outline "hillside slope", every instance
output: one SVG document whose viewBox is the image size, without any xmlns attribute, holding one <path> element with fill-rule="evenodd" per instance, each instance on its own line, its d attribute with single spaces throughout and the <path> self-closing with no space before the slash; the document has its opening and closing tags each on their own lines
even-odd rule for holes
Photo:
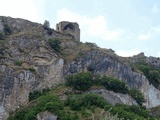
<svg viewBox="0 0 160 120">
<path fill-rule="evenodd" d="M 144 74 L 142 70 L 137 70 L 133 69 L 133 65 L 142 61 L 157 70 L 159 76 L 160 62 L 159 58 L 151 57 L 147 57 L 143 55 L 139 55 L 129 58 L 124 58 L 119 56 L 115 54 L 113 50 L 109 49 L 103 49 L 98 47 L 94 44 L 90 43 L 80 43 L 74 40 L 73 36 L 61 33 L 58 32 L 52 29 L 46 30 L 43 25 L 25 20 L 6 17 L 1 16 L 0 19 L 0 85 L 0 119 L 5 119 L 8 117 L 9 113 L 14 111 L 22 106 L 27 104 L 29 101 L 28 97 L 30 93 L 36 90 L 40 90 L 49 88 L 53 88 L 59 84 L 64 83 L 66 76 L 82 72 L 83 71 L 90 71 L 94 74 L 105 75 L 117 78 L 123 81 L 127 84 L 129 88 L 138 88 L 143 94 L 146 100 L 144 106 L 148 108 L 156 107 L 160 105 L 160 93 L 159 86 L 155 86 L 155 83 L 149 82 L 148 77 Z M 59 47 L 54 46 L 55 39 L 58 39 L 58 43 Z"/>
</svg>

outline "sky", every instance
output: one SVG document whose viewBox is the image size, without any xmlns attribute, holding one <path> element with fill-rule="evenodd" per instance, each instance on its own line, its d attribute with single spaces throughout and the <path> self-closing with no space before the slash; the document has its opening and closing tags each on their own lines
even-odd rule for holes
<svg viewBox="0 0 160 120">
<path fill-rule="evenodd" d="M 0 16 L 8 16 L 16 18 L 21 18 L 29 20 L 35 22 L 41 23 L 43 24 L 45 20 L 49 20 L 51 28 L 55 28 L 57 22 L 64 21 L 78 22 L 81 30 L 81 42 L 89 42 L 96 43 L 100 47 L 110 49 L 110 48 L 114 50 L 116 54 L 126 57 L 136 55 L 139 53 L 144 52 L 146 56 L 151 56 L 160 57 L 160 0 L 0 0 Z"/>
</svg>

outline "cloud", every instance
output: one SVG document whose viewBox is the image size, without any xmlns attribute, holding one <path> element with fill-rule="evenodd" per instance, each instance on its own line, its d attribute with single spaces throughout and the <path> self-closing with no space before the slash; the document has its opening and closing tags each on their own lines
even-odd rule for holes
<svg viewBox="0 0 160 120">
<path fill-rule="evenodd" d="M 151 10 L 152 13 L 159 13 L 160 10 L 159 9 L 156 4 L 155 4 Z"/>
<path fill-rule="evenodd" d="M 141 34 L 138 36 L 138 40 L 144 40 L 144 41 L 149 39 L 150 37 L 150 35 L 146 34 Z"/>
<path fill-rule="evenodd" d="M 94 17 L 90 17 L 78 14 L 79 13 L 73 12 L 71 11 L 66 8 L 64 8 L 60 10 L 57 13 L 58 19 L 57 17 L 57 22 L 62 21 L 67 21 L 78 22 L 80 26 L 80 27 L 82 30 L 82 37 L 84 33 L 86 35 L 87 35 L 91 37 L 99 38 L 105 40 L 117 40 L 123 33 L 123 31 L 121 29 L 111 30 L 110 29 L 108 25 L 107 26 L 107 21 L 105 17 L 101 15 Z"/>
<path fill-rule="evenodd" d="M 154 26 L 156 27 L 151 27 L 151 31 L 153 31 L 155 33 L 160 34 L 160 26 Z"/>
<path fill-rule="evenodd" d="M 153 28 L 153 26 L 145 33 L 139 34 L 137 38 L 139 40 L 144 41 L 148 40 L 152 40 L 157 37 L 160 36 L 160 26 L 154 26 Z"/>
<path fill-rule="evenodd" d="M 139 54 L 141 52 L 137 49 L 134 49 L 130 50 L 117 50 L 116 53 L 117 54 L 120 56 L 125 57 L 127 57 Z"/>
<path fill-rule="evenodd" d="M 1 7 L 0 8 L 0 15 L 3 16 L 9 16 L 17 18 L 22 18 L 30 20 L 36 22 L 42 22 L 42 18 L 44 17 L 42 12 L 39 12 L 44 10 L 40 10 L 44 7 L 42 7 L 44 2 L 44 0 L 13 0 L 15 1 L 11 0 L 0 0 Z"/>
</svg>

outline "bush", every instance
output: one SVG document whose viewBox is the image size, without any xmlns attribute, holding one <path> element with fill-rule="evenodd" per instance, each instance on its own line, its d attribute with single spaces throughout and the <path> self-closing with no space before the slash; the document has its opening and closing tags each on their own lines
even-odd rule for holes
<svg viewBox="0 0 160 120">
<path fill-rule="evenodd" d="M 4 53 L 4 48 L 0 48 L 0 54 L 3 55 Z"/>
<path fill-rule="evenodd" d="M 48 28 L 47 31 L 48 35 L 52 35 L 53 34 L 53 30 L 50 28 Z"/>
<path fill-rule="evenodd" d="M 45 110 L 49 111 L 53 113 L 55 113 L 55 112 L 60 110 L 63 109 L 63 104 L 61 104 L 57 101 L 52 101 L 54 102 L 47 102 L 45 105 Z"/>
<path fill-rule="evenodd" d="M 50 28 L 50 24 L 49 21 L 45 20 L 43 25 L 44 29 L 46 29 Z"/>
<path fill-rule="evenodd" d="M 143 108 L 139 106 L 134 105 L 130 106 L 122 104 L 116 104 L 116 106 L 114 106 L 112 110 L 110 111 L 114 114 L 118 113 L 118 117 L 119 117 L 131 120 L 136 120 L 134 119 L 140 120 L 144 120 L 145 118 L 148 119 L 146 118 L 151 118 L 151 117 L 146 109 Z"/>
<path fill-rule="evenodd" d="M 30 67 L 28 70 L 32 72 L 35 72 L 36 70 L 34 68 Z"/>
<path fill-rule="evenodd" d="M 140 63 L 136 63 L 135 65 L 138 70 L 142 71 L 151 84 L 152 84 L 157 88 L 159 89 L 160 83 L 160 70 L 155 68 L 154 67 L 149 65 L 145 63 L 139 62 Z"/>
<path fill-rule="evenodd" d="M 138 89 L 134 88 L 133 88 L 129 90 L 129 95 L 133 97 L 131 98 L 134 98 L 137 102 L 138 104 L 142 106 L 142 103 L 145 102 L 144 96 L 143 95 Z"/>
<path fill-rule="evenodd" d="M 155 70 L 150 70 L 148 74 L 148 77 L 151 83 L 157 88 L 159 88 L 160 82 L 160 75 L 159 71 Z"/>
<path fill-rule="evenodd" d="M 60 48 L 60 43 L 61 43 L 59 39 L 57 38 L 52 38 L 48 39 L 49 46 L 50 45 L 55 51 L 60 52 L 61 51 Z"/>
<path fill-rule="evenodd" d="M 11 116 L 10 115 L 9 120 L 35 120 L 36 115 L 41 112 L 46 111 L 46 110 L 51 111 L 51 112 L 56 114 L 59 115 L 61 109 L 62 111 L 64 107 L 64 106 L 62 101 L 57 97 L 50 94 L 45 94 L 47 95 L 44 95 L 40 97 L 37 99 L 37 103 L 30 107 L 26 108 L 27 107 L 23 108 Z"/>
<path fill-rule="evenodd" d="M 10 27 L 9 28 L 8 24 L 4 24 L 4 29 L 3 30 L 6 36 L 7 35 L 8 35 L 12 33 L 12 31 Z"/>
<path fill-rule="evenodd" d="M 35 120 L 36 119 L 36 115 L 35 111 L 32 110 L 30 111 L 26 114 L 24 118 L 26 119 L 24 120 Z"/>
<path fill-rule="evenodd" d="M 68 76 L 66 79 L 67 79 L 66 84 L 67 85 L 72 87 L 76 90 L 79 90 L 84 91 L 89 90 L 92 85 L 92 81 L 93 83 L 92 78 L 92 74 L 89 72 L 83 72 L 72 76 Z"/>
<path fill-rule="evenodd" d="M 20 66 L 24 63 L 23 62 L 22 60 L 16 60 L 14 63 L 15 65 Z"/>
<path fill-rule="evenodd" d="M 97 107 L 104 108 L 107 103 L 105 99 L 102 97 L 96 94 L 92 93 L 88 94 L 82 95 L 75 95 L 68 97 L 66 101 L 65 100 L 65 105 L 69 106 L 72 110 L 77 110 L 88 109 L 92 109 L 92 111 L 95 107 L 95 106 Z"/>
<path fill-rule="evenodd" d="M 39 91 L 37 90 L 33 92 L 29 93 L 29 101 L 34 100 L 39 97 L 46 94 L 49 90 L 50 89 L 42 89 L 42 91 Z"/>
<path fill-rule="evenodd" d="M 76 90 L 80 90 L 85 91 L 89 89 L 90 89 L 90 87 L 94 85 L 103 86 L 108 90 L 112 90 L 112 91 L 120 93 L 124 93 L 124 94 L 128 93 L 128 88 L 125 82 L 119 80 L 114 78 L 105 76 L 101 77 L 100 75 L 95 75 L 93 76 L 91 72 L 84 72 L 74 75 L 66 77 L 66 85 L 71 86 Z"/>
<path fill-rule="evenodd" d="M 87 94 L 84 96 L 84 100 L 83 101 L 85 106 L 88 106 L 86 107 L 91 108 L 91 106 L 96 106 L 97 107 L 104 108 L 107 102 L 106 101 L 104 98 L 94 93 L 89 93 L 91 94 Z"/>
<path fill-rule="evenodd" d="M 50 27 L 50 25 L 49 21 L 45 20 L 44 25 L 43 23 L 43 27 L 46 31 L 47 30 L 48 35 L 52 35 L 53 31 Z"/>
<path fill-rule="evenodd" d="M 101 79 L 102 83 L 107 90 L 111 90 L 115 92 L 127 94 L 125 93 L 128 93 L 128 89 L 126 84 L 125 83 L 125 82 L 119 80 L 114 78 L 104 76 L 103 78 L 102 76 L 102 81 Z"/>
<path fill-rule="evenodd" d="M 0 40 L 4 40 L 4 36 L 5 37 L 3 33 L 1 31 L 0 34 Z"/>
</svg>

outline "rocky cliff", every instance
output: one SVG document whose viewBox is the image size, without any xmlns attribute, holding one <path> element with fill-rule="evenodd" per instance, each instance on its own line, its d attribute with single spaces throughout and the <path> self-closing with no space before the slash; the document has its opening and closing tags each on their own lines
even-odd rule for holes
<svg viewBox="0 0 160 120">
<path fill-rule="evenodd" d="M 160 90 L 153 86 L 142 73 L 140 73 L 133 71 L 129 63 L 131 62 L 134 63 L 139 60 L 144 60 L 148 63 L 155 66 L 158 70 L 160 67 L 160 62 L 159 58 L 151 57 L 147 57 L 142 54 L 131 58 L 123 58 L 115 54 L 113 50 L 107 49 L 102 49 L 91 43 L 80 43 L 75 41 L 72 35 L 68 35 L 52 30 L 52 34 L 48 34 L 46 29 L 44 29 L 44 26 L 40 24 L 21 19 L 16 19 L 8 17 L 0 17 L 0 34 L 3 38 L 0 42 L 0 119 L 6 119 L 9 113 L 24 105 L 28 104 L 28 99 L 29 93 L 36 90 L 40 90 L 48 88 L 52 88 L 63 82 L 66 75 L 75 74 L 80 72 L 89 70 L 95 74 L 106 75 L 114 77 L 126 82 L 129 88 L 138 88 L 142 92 L 146 99 L 146 103 L 143 104 L 148 108 L 156 107 L 160 105 Z M 61 53 L 59 53 L 52 48 L 51 47 L 48 42 L 48 38 L 57 38 L 61 40 Z M 128 96 L 121 95 L 121 97 L 117 97 L 117 99 L 121 99 L 120 101 L 127 104 L 124 99 L 132 99 Z M 107 97 L 106 93 L 104 92 L 103 96 Z M 117 95 L 113 93 L 113 96 L 119 96 Z M 111 95 L 111 92 L 107 93 Z"/>
</svg>

